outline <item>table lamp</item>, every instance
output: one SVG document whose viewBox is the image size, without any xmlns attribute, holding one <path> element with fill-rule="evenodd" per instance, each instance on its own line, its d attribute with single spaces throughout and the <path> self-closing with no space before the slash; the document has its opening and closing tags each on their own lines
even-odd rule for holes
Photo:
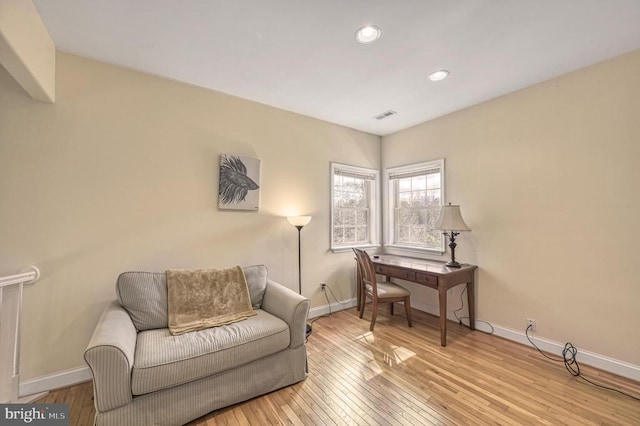
<svg viewBox="0 0 640 426">
<path fill-rule="evenodd" d="M 457 245 L 454 238 L 462 231 L 471 231 L 462 218 L 459 205 L 452 205 L 449 203 L 448 205 L 442 206 L 439 217 L 436 222 L 433 229 L 445 231 L 442 234 L 450 237 L 450 241 L 449 246 L 451 250 L 451 260 L 445 264 L 447 267 L 460 268 L 462 265 L 455 260 L 455 249 Z"/>
</svg>

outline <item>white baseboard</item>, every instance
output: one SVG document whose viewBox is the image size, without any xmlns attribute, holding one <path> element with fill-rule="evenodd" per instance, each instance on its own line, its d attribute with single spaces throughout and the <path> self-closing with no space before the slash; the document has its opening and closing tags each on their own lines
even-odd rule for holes
<svg viewBox="0 0 640 426">
<path fill-rule="evenodd" d="M 68 370 L 62 371 L 39 377 L 22 381 L 19 386 L 19 397 L 25 397 L 55 389 L 69 386 L 88 381 L 92 378 L 90 370 L 88 366 L 84 366 Z"/>
<path fill-rule="evenodd" d="M 21 398 L 59 388 L 73 385 L 91 380 L 91 373 L 87 366 L 77 368 L 54 373 L 21 382 L 19 386 L 19 394 Z M 640 382 L 640 366 L 627 363 L 598 354 L 578 349 L 577 361 L 581 363 Z M 309 313 L 309 319 L 357 306 L 355 298 L 335 303 L 312 308 Z M 493 325 L 494 335 L 525 345 L 531 346 L 524 333 L 501 326 Z M 532 336 L 532 339 L 541 350 L 561 356 L 564 344 L 549 340 Z M 412 300 L 412 308 L 420 310 L 431 314 L 438 315 L 438 307 Z M 489 331 L 482 320 L 476 320 L 476 328 L 483 331 Z M 448 318 L 455 321 L 455 317 L 449 312 Z"/>
<path fill-rule="evenodd" d="M 637 381 L 640 381 L 640 366 L 634 365 L 598 354 L 578 348 L 576 359 L 579 363 L 593 367 Z M 532 347 L 524 332 L 517 331 L 504 327 L 494 325 L 494 335 Z M 535 337 L 530 334 L 531 340 L 542 350 L 562 358 L 562 351 L 565 345 L 551 340 Z"/>
<path fill-rule="evenodd" d="M 332 303 L 330 307 L 328 305 L 324 305 L 310 309 L 308 317 L 311 319 L 314 318 L 331 313 L 355 307 L 357 303 L 356 299 L 351 298 L 347 300 L 336 303 Z"/>
<path fill-rule="evenodd" d="M 18 403 L 20 404 L 24 404 L 33 403 L 37 400 L 49 394 L 49 391 L 44 391 L 46 392 L 41 392 L 18 398 Z"/>
</svg>

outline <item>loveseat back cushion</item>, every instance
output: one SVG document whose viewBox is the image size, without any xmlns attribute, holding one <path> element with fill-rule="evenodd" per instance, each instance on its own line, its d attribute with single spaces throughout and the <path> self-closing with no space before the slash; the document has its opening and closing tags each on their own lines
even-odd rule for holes
<svg viewBox="0 0 640 426">
<path fill-rule="evenodd" d="M 168 327 L 168 315 L 166 275 L 164 272 L 159 273 L 155 272 L 140 272 L 136 271 L 121 273 L 117 280 L 116 287 L 117 296 L 120 303 L 128 313 L 136 329 L 140 331 L 152 329 L 164 328 Z"/>
<path fill-rule="evenodd" d="M 267 284 L 267 269 L 265 265 L 253 265 L 255 266 L 244 267 L 243 269 L 249 291 L 251 302 L 253 309 L 260 309 L 266 288 Z"/>
<path fill-rule="evenodd" d="M 120 274 L 116 283 L 116 291 L 119 302 L 129 314 L 137 330 L 141 331 L 168 327 L 168 312 L 166 272 L 148 272 L 134 271 Z M 252 306 L 255 310 L 260 308 L 266 287 L 267 279 L 267 268 L 263 265 L 256 265 L 247 267 L 243 267 L 249 291 Z"/>
<path fill-rule="evenodd" d="M 290 342 L 290 333 L 287 323 L 273 315 L 262 310 L 256 310 L 256 315 L 238 322 L 219 327 L 210 328 L 174 336 L 167 329 L 147 330 L 138 334 L 131 379 L 133 395 L 140 395 L 175 386 L 243 365 L 286 349 Z"/>
</svg>

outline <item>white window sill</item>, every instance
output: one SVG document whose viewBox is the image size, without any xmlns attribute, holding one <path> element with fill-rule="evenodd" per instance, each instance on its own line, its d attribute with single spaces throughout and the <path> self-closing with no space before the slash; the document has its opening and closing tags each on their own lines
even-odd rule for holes
<svg viewBox="0 0 640 426">
<path fill-rule="evenodd" d="M 400 251 L 433 255 L 437 255 L 442 256 L 447 252 L 439 249 L 432 249 L 399 245 L 389 244 L 384 246 L 386 249 L 390 249 L 396 251 Z"/>
<path fill-rule="evenodd" d="M 380 245 L 372 244 L 366 244 L 368 245 L 363 245 L 343 246 L 331 247 L 331 252 L 336 253 L 351 252 L 353 248 L 356 248 L 364 250 L 371 249 L 376 249 L 380 248 Z"/>
</svg>

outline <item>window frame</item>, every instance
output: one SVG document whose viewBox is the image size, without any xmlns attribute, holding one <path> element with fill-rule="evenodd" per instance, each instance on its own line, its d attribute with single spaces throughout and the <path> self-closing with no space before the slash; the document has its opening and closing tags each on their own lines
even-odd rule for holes
<svg viewBox="0 0 640 426">
<path fill-rule="evenodd" d="M 395 216 L 397 194 L 396 185 L 397 179 L 391 179 L 391 175 L 417 174 L 428 171 L 435 168 L 439 169 L 440 177 L 440 206 L 445 205 L 445 163 L 444 158 L 439 159 L 389 168 L 385 169 L 384 177 L 387 190 L 387 209 L 385 241 L 383 245 L 391 249 L 443 255 L 446 252 L 444 235 L 440 235 L 440 243 L 438 248 L 424 247 L 413 245 L 398 243 L 396 241 L 396 214 Z"/>
<path fill-rule="evenodd" d="M 349 165 L 335 162 L 330 162 L 331 184 L 330 229 L 330 249 L 334 252 L 342 252 L 349 251 L 353 248 L 374 248 L 380 246 L 381 207 L 380 186 L 380 170 L 376 169 Z M 334 222 L 336 214 L 335 207 L 335 184 L 336 170 L 344 171 L 356 175 L 371 175 L 375 178 L 371 180 L 371 184 L 367 192 L 369 215 L 368 213 L 369 229 L 368 242 L 364 244 L 335 245 L 334 240 L 335 231 Z"/>
</svg>

